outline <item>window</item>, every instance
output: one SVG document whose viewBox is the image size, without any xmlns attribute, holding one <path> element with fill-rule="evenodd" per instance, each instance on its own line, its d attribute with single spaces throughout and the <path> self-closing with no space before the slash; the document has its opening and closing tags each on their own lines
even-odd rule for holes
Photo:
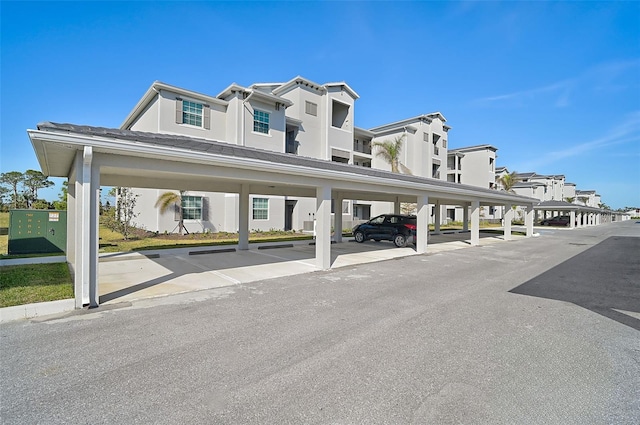
<svg viewBox="0 0 640 425">
<path fill-rule="evenodd" d="M 203 104 L 192 102 L 183 99 L 182 106 L 183 123 L 200 127 L 202 127 L 203 113 Z"/>
<path fill-rule="evenodd" d="M 257 110 L 254 110 L 254 131 L 260 133 L 269 134 L 269 113 Z"/>
<path fill-rule="evenodd" d="M 423 132 L 423 141 L 428 142 L 429 140 L 429 133 L 425 132 L 424 134 Z"/>
<path fill-rule="evenodd" d="M 268 198 L 253 198 L 253 219 L 260 220 L 268 220 Z"/>
<path fill-rule="evenodd" d="M 306 101 L 305 102 L 305 112 L 310 115 L 317 116 L 317 104 L 312 102 Z"/>
<path fill-rule="evenodd" d="M 182 195 L 182 209 L 183 219 L 188 220 L 202 220 L 202 197 L 198 196 L 186 196 Z"/>
<path fill-rule="evenodd" d="M 182 99 L 178 97 L 176 100 L 176 124 L 186 124 L 199 127 L 206 129 L 210 129 L 210 105 L 199 103 Z"/>
</svg>

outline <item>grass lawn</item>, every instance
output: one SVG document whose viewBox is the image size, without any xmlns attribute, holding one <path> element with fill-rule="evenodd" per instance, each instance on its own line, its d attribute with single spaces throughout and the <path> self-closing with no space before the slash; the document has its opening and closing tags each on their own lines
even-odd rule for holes
<svg viewBox="0 0 640 425">
<path fill-rule="evenodd" d="M 72 282 L 67 263 L 55 263 L 53 264 L 44 264 L 9 266 L 0 266 L 0 308 L 5 307 L 40 302 L 72 298 L 74 297 Z"/>
<path fill-rule="evenodd" d="M 100 252 L 122 252 L 183 247 L 189 247 L 238 244 L 238 234 L 222 232 L 216 233 L 194 233 L 186 235 L 170 234 L 156 234 L 149 232 L 139 232 L 130 239 L 125 241 L 120 233 L 109 230 L 104 226 L 100 226 Z M 309 240 L 313 237 L 308 234 L 279 231 L 268 231 L 264 232 L 251 232 L 249 236 L 249 242 L 265 242 L 278 241 Z"/>
</svg>

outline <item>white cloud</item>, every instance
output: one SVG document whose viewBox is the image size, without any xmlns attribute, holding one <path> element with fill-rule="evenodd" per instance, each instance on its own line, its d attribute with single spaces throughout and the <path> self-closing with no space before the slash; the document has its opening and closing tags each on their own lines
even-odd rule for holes
<svg viewBox="0 0 640 425">
<path fill-rule="evenodd" d="M 559 161 L 566 158 L 574 158 L 594 150 L 609 146 L 631 143 L 636 142 L 640 142 L 640 111 L 634 111 L 627 116 L 626 119 L 603 136 L 599 138 L 574 145 L 562 150 L 553 151 L 541 156 L 537 159 L 520 165 L 518 169 L 529 169 L 534 170 Z M 637 143 L 635 148 L 638 149 Z"/>
<path fill-rule="evenodd" d="M 525 103 L 529 100 L 533 100 L 543 96 L 550 96 L 553 100 L 549 102 L 558 108 L 570 106 L 572 95 L 579 90 L 612 91 L 620 91 L 627 87 L 617 81 L 621 75 L 630 70 L 636 72 L 640 66 L 640 58 L 635 60 L 610 62 L 593 67 L 575 77 L 562 80 L 542 86 L 499 95 L 489 96 L 473 100 L 472 104 L 493 104 L 509 102 L 514 103 Z"/>
</svg>

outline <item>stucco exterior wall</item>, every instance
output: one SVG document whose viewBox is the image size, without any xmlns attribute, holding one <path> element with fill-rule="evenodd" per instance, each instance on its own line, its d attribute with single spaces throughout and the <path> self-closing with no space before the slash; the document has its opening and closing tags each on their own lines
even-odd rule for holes
<svg viewBox="0 0 640 425">
<path fill-rule="evenodd" d="M 317 158 L 323 158 L 323 153 L 321 150 L 321 128 L 323 108 L 321 107 L 322 103 L 322 94 L 317 90 L 303 86 L 298 86 L 281 96 L 295 103 L 287 109 L 287 116 L 304 121 L 302 122 L 295 140 L 298 142 L 298 155 Z M 306 101 L 317 104 L 317 115 L 313 115 L 306 113 Z"/>
<path fill-rule="evenodd" d="M 245 133 L 245 146 L 272 151 L 281 152 L 285 152 L 285 133 L 286 129 L 285 120 L 285 108 L 281 105 L 280 110 L 276 110 L 275 106 L 258 100 L 250 99 L 243 106 L 243 111 L 245 119 L 244 123 Z M 254 131 L 254 112 L 258 110 L 269 113 L 269 133 L 266 134 Z"/>
<path fill-rule="evenodd" d="M 131 126 L 131 130 L 136 131 L 155 132 L 159 132 L 159 117 L 158 113 L 159 105 L 159 98 L 157 95 L 146 107 L 141 114 L 137 119 Z"/>
<path fill-rule="evenodd" d="M 490 188 L 495 181 L 495 151 L 488 149 L 481 149 L 483 150 L 464 151 L 465 156 L 462 159 L 462 164 L 461 183 L 486 188 Z M 493 170 L 491 166 L 491 160 L 493 160 Z"/>
<path fill-rule="evenodd" d="M 201 100 L 191 98 L 181 95 L 179 96 L 174 93 L 161 89 L 159 99 L 159 132 L 163 133 L 178 134 L 207 139 L 222 141 L 226 141 L 226 107 L 212 102 L 208 103 Z M 204 128 L 186 124 L 180 124 L 176 123 L 176 97 L 202 104 L 204 103 L 210 105 L 210 130 Z"/>
</svg>

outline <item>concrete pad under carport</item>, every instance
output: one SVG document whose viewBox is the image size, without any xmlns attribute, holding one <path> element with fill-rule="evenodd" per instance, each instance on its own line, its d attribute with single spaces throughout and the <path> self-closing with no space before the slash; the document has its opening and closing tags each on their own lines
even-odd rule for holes
<svg viewBox="0 0 640 425">
<path fill-rule="evenodd" d="M 314 264 L 315 248 L 306 241 L 295 243 L 286 247 L 266 250 L 257 245 L 247 250 L 223 252 L 236 246 L 211 247 L 148 251 L 137 253 L 114 253 L 101 255 L 99 266 L 100 304 L 111 304 L 201 290 L 212 289 L 274 278 L 284 278 L 310 272 L 318 271 Z M 414 247 L 397 248 L 390 242 L 367 242 L 359 245 L 350 239 L 340 243 L 331 244 L 332 269 L 417 255 Z M 429 236 L 428 254 L 470 247 L 469 232 L 457 232 Z M 502 236 L 481 232 L 480 246 L 501 242 Z M 188 255 L 198 251 L 212 252 L 201 255 Z"/>
</svg>

